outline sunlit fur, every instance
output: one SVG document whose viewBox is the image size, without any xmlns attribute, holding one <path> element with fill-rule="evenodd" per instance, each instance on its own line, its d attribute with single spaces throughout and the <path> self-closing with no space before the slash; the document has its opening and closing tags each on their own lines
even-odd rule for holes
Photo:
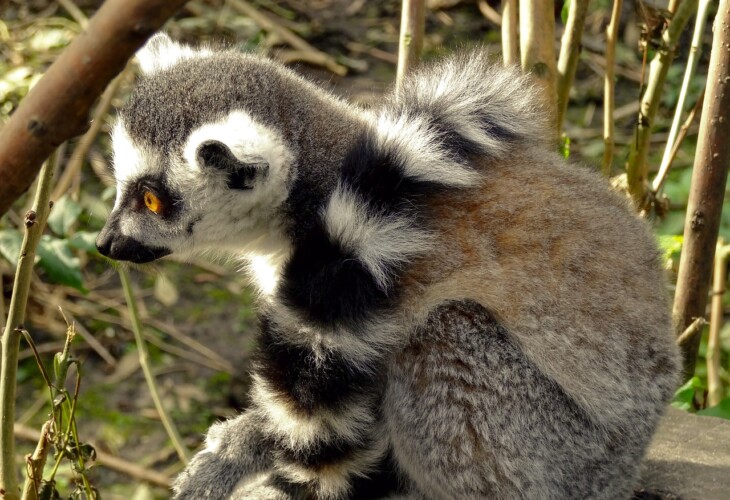
<svg viewBox="0 0 730 500">
<path fill-rule="evenodd" d="M 249 408 L 238 417 L 212 425 L 203 448 L 173 484 L 176 499 L 509 498 L 628 498 L 643 454 L 677 380 L 677 362 L 658 251 L 648 228 L 599 176 L 578 165 L 569 165 L 553 151 L 552 132 L 528 79 L 515 70 L 492 66 L 483 52 L 457 55 L 417 70 L 375 110 L 365 111 L 340 100 L 279 65 L 253 55 L 182 46 L 159 34 L 139 54 L 143 75 L 113 130 L 117 198 L 111 218 L 116 235 L 178 255 L 227 254 L 244 261 L 260 291 L 260 329 Z M 136 184 L 148 179 L 176 201 L 169 217 L 135 210 Z M 213 141 L 219 146 L 207 158 L 200 147 Z"/>
</svg>

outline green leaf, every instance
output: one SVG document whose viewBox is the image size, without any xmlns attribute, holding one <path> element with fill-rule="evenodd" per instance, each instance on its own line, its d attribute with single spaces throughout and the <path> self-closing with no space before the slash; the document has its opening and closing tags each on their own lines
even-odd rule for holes
<svg viewBox="0 0 730 500">
<path fill-rule="evenodd" d="M 570 5 L 572 0 L 565 0 L 561 12 L 561 18 L 564 25 L 567 24 L 567 21 L 569 14 Z"/>
<path fill-rule="evenodd" d="M 0 230 L 0 254 L 12 265 L 16 267 L 23 238 L 20 232 L 15 230 L 7 229 L 5 230 Z"/>
<path fill-rule="evenodd" d="M 81 206 L 64 194 L 54 205 L 48 219 L 48 225 L 58 236 L 66 236 L 70 228 L 78 219 L 83 210 Z"/>
<path fill-rule="evenodd" d="M 657 238 L 659 246 L 663 252 L 663 258 L 665 262 L 669 261 L 678 255 L 681 251 L 683 244 L 683 235 L 659 235 Z"/>
<path fill-rule="evenodd" d="M 69 246 L 72 248 L 82 250 L 92 254 L 98 254 L 98 252 L 95 245 L 96 233 L 84 231 L 77 232 L 68 239 Z"/>
<path fill-rule="evenodd" d="M 68 240 L 63 240 L 44 235 L 41 239 L 38 246 L 37 252 L 41 259 L 38 265 L 43 268 L 52 282 L 70 286 L 83 292 L 87 292 L 83 285 L 83 276 L 80 269 L 79 259 L 74 256 L 71 251 Z"/>
<path fill-rule="evenodd" d="M 730 420 L 730 397 L 724 399 L 718 404 L 712 407 L 697 411 L 697 415 L 717 417 L 726 419 Z"/>
<path fill-rule="evenodd" d="M 559 152 L 564 158 L 568 159 L 570 155 L 570 138 L 564 133 L 559 142 Z"/>
<path fill-rule="evenodd" d="M 704 391 L 705 388 L 700 378 L 695 375 L 675 392 L 674 398 L 671 404 L 673 407 L 687 411 L 694 411 L 694 398 L 697 391 Z"/>
</svg>

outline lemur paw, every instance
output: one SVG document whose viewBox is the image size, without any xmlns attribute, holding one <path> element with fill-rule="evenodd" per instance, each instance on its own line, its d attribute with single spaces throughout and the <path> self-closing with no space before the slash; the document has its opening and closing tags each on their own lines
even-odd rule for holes
<svg viewBox="0 0 730 500">
<path fill-rule="evenodd" d="M 304 496 L 302 492 L 295 486 L 284 482 L 273 473 L 266 472 L 241 480 L 229 500 L 257 499 L 255 500 L 303 500 Z"/>
</svg>

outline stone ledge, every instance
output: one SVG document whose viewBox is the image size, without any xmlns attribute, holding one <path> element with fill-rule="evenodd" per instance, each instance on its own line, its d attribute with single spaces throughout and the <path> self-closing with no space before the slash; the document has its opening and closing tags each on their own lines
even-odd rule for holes
<svg viewBox="0 0 730 500">
<path fill-rule="evenodd" d="M 701 417 L 673 408 L 669 408 L 654 437 L 642 468 L 640 483 L 638 489 L 650 491 L 671 493 L 665 498 L 679 497 L 683 500 L 730 500 L 730 420 L 711 417 Z"/>
</svg>

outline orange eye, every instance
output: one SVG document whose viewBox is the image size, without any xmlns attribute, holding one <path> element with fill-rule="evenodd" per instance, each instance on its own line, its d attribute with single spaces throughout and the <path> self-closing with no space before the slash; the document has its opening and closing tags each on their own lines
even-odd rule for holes
<svg viewBox="0 0 730 500">
<path fill-rule="evenodd" d="M 149 191 L 144 191 L 144 200 L 146 207 L 154 213 L 159 214 L 162 209 L 162 204 L 158 197 L 156 197 L 153 193 Z"/>
</svg>

